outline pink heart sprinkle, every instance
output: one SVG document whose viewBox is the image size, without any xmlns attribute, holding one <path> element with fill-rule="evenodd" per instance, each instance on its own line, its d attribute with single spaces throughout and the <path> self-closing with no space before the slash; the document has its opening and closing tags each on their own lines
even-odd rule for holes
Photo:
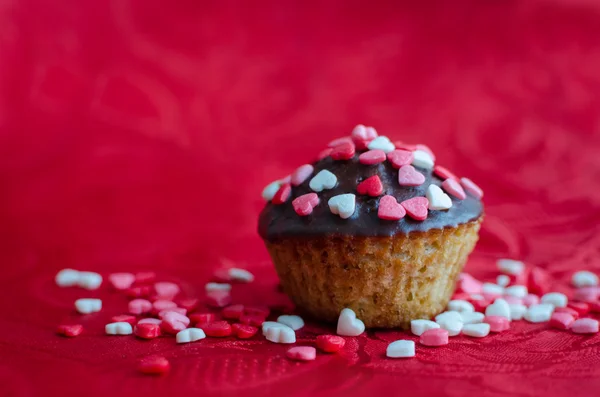
<svg viewBox="0 0 600 397">
<path fill-rule="evenodd" d="M 143 299 L 134 299 L 128 303 L 128 309 L 129 313 L 137 315 L 147 313 L 151 311 L 153 306 L 151 302 L 147 300 Z"/>
<path fill-rule="evenodd" d="M 457 180 L 450 178 L 445 180 L 442 184 L 442 188 L 449 194 L 461 200 L 467 199 L 466 198 L 466 194 L 465 192 Z"/>
<path fill-rule="evenodd" d="M 425 182 L 425 176 L 419 172 L 411 165 L 403 165 L 399 170 L 398 177 L 398 181 L 401 186 L 419 186 Z"/>
<path fill-rule="evenodd" d="M 394 197 L 390 195 L 386 195 L 380 199 L 379 203 L 378 214 L 378 218 L 386 220 L 398 220 L 402 218 L 406 215 L 406 210 L 397 201 Z"/>
<path fill-rule="evenodd" d="M 409 216 L 414 219 L 422 221 L 426 219 L 428 214 L 428 209 L 429 201 L 424 197 L 415 197 L 404 201 L 400 203 L 404 208 Z"/>
<path fill-rule="evenodd" d="M 462 177 L 464 178 L 461 178 L 461 183 L 465 190 L 475 197 L 475 198 L 480 199 L 483 197 L 483 192 L 481 188 L 480 188 L 473 182 L 470 179 Z"/>
<path fill-rule="evenodd" d="M 154 288 L 158 296 L 167 299 L 171 299 L 175 297 L 180 291 L 180 289 L 178 285 L 174 283 L 170 282 L 158 282 L 154 284 Z"/>
<path fill-rule="evenodd" d="M 294 186 L 298 186 L 302 184 L 313 172 L 314 171 L 314 167 L 310 164 L 306 164 L 301 166 L 294 171 L 291 176 L 291 184 Z"/>
<path fill-rule="evenodd" d="M 387 154 L 387 159 L 391 162 L 393 167 L 397 169 L 401 168 L 403 166 L 411 164 L 414 158 L 413 152 L 401 149 L 397 149 Z"/>
<path fill-rule="evenodd" d="M 124 290 L 130 288 L 136 279 L 136 276 L 130 273 L 114 273 L 109 275 L 109 280 L 113 287 L 118 290 Z"/>
<path fill-rule="evenodd" d="M 394 144 L 395 148 L 398 149 L 410 151 L 412 152 L 416 150 L 416 145 L 411 144 L 407 144 L 400 141 L 395 141 Z"/>
<path fill-rule="evenodd" d="M 355 152 L 355 144 L 351 141 L 349 142 L 345 142 L 334 147 L 330 155 L 334 160 L 349 160 L 354 156 Z"/>
<path fill-rule="evenodd" d="M 319 199 L 316 193 L 309 193 L 298 197 L 291 202 L 295 211 L 299 216 L 307 216 L 313 212 L 313 208 L 319 204 Z"/>
<path fill-rule="evenodd" d="M 308 361 L 315 360 L 316 356 L 316 348 L 309 346 L 297 346 L 289 349 L 286 354 L 290 359 L 302 361 Z"/>
<path fill-rule="evenodd" d="M 160 299 L 153 302 L 152 306 L 155 313 L 158 313 L 165 310 L 176 308 L 177 306 L 173 301 Z"/>
<path fill-rule="evenodd" d="M 351 134 L 352 138 L 355 140 L 360 140 L 369 141 L 375 139 L 378 135 L 377 131 L 372 127 L 367 127 L 363 125 L 357 125 L 353 130 Z"/>
<path fill-rule="evenodd" d="M 353 143 L 353 141 L 351 137 L 340 137 L 342 138 L 338 138 L 331 141 L 328 145 L 329 148 L 334 148 L 337 146 L 347 143 Z"/>
<path fill-rule="evenodd" d="M 458 181 L 459 179 L 455 174 L 451 172 L 446 168 L 442 166 L 436 165 L 435 166 L 432 172 L 443 180 L 450 178 L 454 179 Z"/>
<path fill-rule="evenodd" d="M 376 149 L 374 150 L 370 150 L 361 154 L 359 157 L 359 161 L 361 164 L 370 165 L 378 164 L 386 160 L 386 153 L 382 150 Z"/>
</svg>

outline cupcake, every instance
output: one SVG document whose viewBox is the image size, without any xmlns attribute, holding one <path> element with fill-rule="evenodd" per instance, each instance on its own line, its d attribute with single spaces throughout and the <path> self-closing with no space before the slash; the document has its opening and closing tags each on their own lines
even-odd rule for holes
<svg viewBox="0 0 600 397">
<path fill-rule="evenodd" d="M 291 175 L 270 184 L 263 190 L 263 198 L 268 202 L 260 215 L 258 230 L 272 259 L 284 290 L 299 309 L 318 319 L 334 322 L 343 308 L 351 308 L 367 327 L 407 327 L 412 319 L 430 318 L 444 310 L 454 290 L 456 280 L 476 243 L 483 216 L 482 190 L 469 179 L 459 178 L 447 169 L 435 163 L 435 155 L 427 146 L 393 142 L 385 136 L 379 136 L 374 128 L 358 125 L 349 136 L 333 140 L 314 163 L 300 166 Z"/>
</svg>

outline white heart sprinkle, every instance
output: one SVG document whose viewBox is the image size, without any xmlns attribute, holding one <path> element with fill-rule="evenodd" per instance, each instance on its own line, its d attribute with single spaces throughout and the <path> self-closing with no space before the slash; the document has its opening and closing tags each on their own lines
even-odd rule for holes
<svg viewBox="0 0 600 397">
<path fill-rule="evenodd" d="M 374 139 L 367 145 L 368 149 L 373 150 L 379 149 L 380 150 L 384 151 L 386 154 L 391 152 L 395 150 L 395 148 L 394 144 L 390 141 L 388 137 L 384 136 L 379 136 Z"/>
<path fill-rule="evenodd" d="M 69 287 L 77 285 L 79 280 L 80 272 L 76 270 L 70 269 L 64 269 L 59 271 L 55 277 L 56 284 L 60 287 Z"/>
<path fill-rule="evenodd" d="M 415 345 L 414 341 L 408 340 L 398 340 L 389 344 L 386 349 L 386 356 L 390 358 L 407 358 L 415 356 Z"/>
<path fill-rule="evenodd" d="M 436 316 L 436 322 L 440 327 L 448 332 L 448 336 L 456 336 L 460 334 L 463 328 L 463 323 L 460 319 L 460 314 L 459 318 L 453 317 L 444 317 L 438 320 Z"/>
<path fill-rule="evenodd" d="M 288 344 L 296 342 L 296 338 L 294 330 L 287 326 L 280 323 L 281 327 L 269 327 L 266 331 L 265 335 L 266 339 L 272 342 L 277 343 L 281 343 Z"/>
<path fill-rule="evenodd" d="M 79 275 L 78 286 L 90 290 L 94 290 L 100 287 L 102 283 L 103 279 L 101 275 L 97 273 L 93 272 L 80 272 Z"/>
<path fill-rule="evenodd" d="M 502 287 L 507 287 L 510 283 L 510 277 L 504 274 L 500 275 L 498 275 L 496 279 L 496 284 Z"/>
<path fill-rule="evenodd" d="M 295 331 L 301 329 L 305 324 L 303 320 L 300 316 L 294 315 L 282 315 L 277 318 L 277 322 L 281 323 L 288 326 L 294 330 Z"/>
<path fill-rule="evenodd" d="M 478 323 L 476 324 L 470 324 L 464 325 L 462 332 L 465 335 L 473 337 L 484 337 L 489 335 L 490 329 L 490 325 L 486 323 Z"/>
<path fill-rule="evenodd" d="M 546 303 L 536 304 L 530 306 L 527 310 L 524 315 L 524 319 L 532 323 L 536 323 L 545 322 L 549 321 L 551 317 L 554 310 L 554 306 Z"/>
<path fill-rule="evenodd" d="M 599 279 L 597 275 L 589 271 L 579 271 L 574 273 L 571 280 L 573 286 L 578 288 L 585 287 L 593 287 L 599 285 Z"/>
<path fill-rule="evenodd" d="M 197 328 L 189 328 L 181 331 L 176 334 L 176 343 L 189 343 L 197 341 L 206 338 L 205 332 L 201 329 Z"/>
<path fill-rule="evenodd" d="M 450 311 L 461 312 L 471 312 L 475 311 L 475 309 L 473 305 L 469 302 L 465 300 L 451 300 L 448 304 L 448 310 Z"/>
<path fill-rule="evenodd" d="M 422 319 L 418 319 L 416 320 L 412 320 L 411 323 L 411 332 L 415 335 L 419 336 L 428 330 L 440 328 L 440 325 L 435 322 L 428 320 Z"/>
<path fill-rule="evenodd" d="M 278 179 L 277 181 L 272 182 L 265 187 L 262 192 L 262 198 L 266 201 L 270 201 L 281 187 L 281 183 Z"/>
<path fill-rule="evenodd" d="M 355 194 L 348 194 L 343 194 L 334 196 L 329 199 L 328 204 L 330 211 L 334 214 L 339 215 L 342 219 L 346 219 L 350 217 L 355 213 L 356 203 Z"/>
<path fill-rule="evenodd" d="M 429 202 L 428 208 L 431 210 L 446 210 L 452 207 L 452 201 L 450 197 L 445 193 L 442 190 L 439 186 L 432 184 L 428 186 L 426 193 L 426 197 Z"/>
<path fill-rule="evenodd" d="M 513 285 L 515 286 L 511 286 L 504 289 L 504 295 L 514 296 L 515 297 L 519 298 L 523 298 L 528 295 L 528 290 L 526 286 L 520 285 Z"/>
<path fill-rule="evenodd" d="M 484 314 L 479 312 L 462 312 L 461 315 L 463 324 L 476 324 L 481 323 L 484 319 Z"/>
<path fill-rule="evenodd" d="M 83 298 L 75 301 L 75 307 L 78 312 L 84 314 L 88 314 L 100 311 L 102 308 L 102 301 L 99 299 Z"/>
<path fill-rule="evenodd" d="M 504 293 L 504 288 L 498 285 L 491 283 L 484 283 L 482 286 L 482 292 L 485 293 L 495 295 L 503 295 Z"/>
<path fill-rule="evenodd" d="M 521 320 L 526 312 L 527 311 L 527 307 L 525 305 L 521 304 L 509 304 L 511 320 L 515 321 L 516 320 Z"/>
<path fill-rule="evenodd" d="M 363 333 L 365 329 L 365 326 L 363 322 L 357 318 L 355 313 L 352 309 L 344 308 L 340 313 L 338 320 L 337 327 L 337 334 L 344 336 L 357 336 Z"/>
<path fill-rule="evenodd" d="M 442 321 L 447 319 L 451 319 L 459 321 L 463 322 L 462 321 L 462 317 L 460 312 L 456 311 L 445 311 L 436 316 L 435 319 L 436 322 Z"/>
<path fill-rule="evenodd" d="M 229 269 L 228 274 L 231 279 L 235 281 L 247 283 L 254 281 L 254 275 L 248 271 L 244 269 L 236 268 L 233 268 Z"/>
<path fill-rule="evenodd" d="M 286 327 L 290 328 L 286 325 L 278 322 L 270 321 L 264 321 L 262 325 L 262 331 L 263 335 L 267 335 L 266 334 L 270 327 L 271 328 L 275 328 L 279 327 L 280 328 Z"/>
<path fill-rule="evenodd" d="M 504 317 L 510 320 L 511 318 L 511 313 L 509 305 L 504 299 L 496 299 L 494 303 L 486 308 L 485 315 L 488 316 L 499 316 Z"/>
<path fill-rule="evenodd" d="M 500 271 L 507 274 L 514 275 L 518 275 L 522 273 L 525 267 L 524 263 L 522 262 L 510 259 L 499 259 L 497 262 L 497 266 Z"/>
<path fill-rule="evenodd" d="M 555 292 L 551 292 L 546 294 L 541 297 L 541 303 L 544 304 L 550 304 L 554 306 L 555 307 L 566 307 L 568 302 L 568 299 L 566 295 L 561 293 Z"/>
<path fill-rule="evenodd" d="M 432 169 L 434 166 L 434 161 L 432 157 L 427 152 L 420 150 L 416 150 L 412 153 L 414 157 L 412 163 L 413 166 L 425 169 Z"/>
<path fill-rule="evenodd" d="M 334 174 L 327 170 L 322 170 L 312 178 L 309 183 L 309 187 L 316 192 L 320 192 L 326 189 L 331 189 L 335 187 L 337 183 L 337 178 Z"/>
<path fill-rule="evenodd" d="M 231 284 L 226 283 L 222 283 L 210 282 L 205 285 L 205 289 L 207 292 L 218 291 L 230 291 L 232 288 Z"/>
<path fill-rule="evenodd" d="M 127 322 L 113 322 L 115 323 L 110 323 L 105 325 L 105 333 L 108 335 L 130 335 L 134 332 L 133 331 L 131 324 Z"/>
</svg>

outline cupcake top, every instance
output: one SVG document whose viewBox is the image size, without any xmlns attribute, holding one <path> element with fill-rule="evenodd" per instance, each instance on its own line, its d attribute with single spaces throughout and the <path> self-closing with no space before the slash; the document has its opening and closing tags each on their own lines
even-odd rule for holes
<svg viewBox="0 0 600 397">
<path fill-rule="evenodd" d="M 357 125 L 350 136 L 334 140 L 320 153 L 316 162 L 300 166 L 291 175 L 271 183 L 263 191 L 263 198 L 268 201 L 259 218 L 259 233 L 263 239 L 270 241 L 293 236 L 344 235 L 369 236 L 391 236 L 401 233 L 419 232 L 456 226 L 479 218 L 483 212 L 482 190 L 468 178 L 459 178 L 447 169 L 435 163 L 435 155 L 427 146 L 392 142 L 387 137 L 378 135 L 374 128 Z"/>
</svg>

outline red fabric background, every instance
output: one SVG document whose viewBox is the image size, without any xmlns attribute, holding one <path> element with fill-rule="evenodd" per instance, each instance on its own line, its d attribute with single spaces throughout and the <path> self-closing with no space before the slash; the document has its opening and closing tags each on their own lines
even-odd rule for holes
<svg viewBox="0 0 600 397">
<path fill-rule="evenodd" d="M 156 269 L 163 278 L 181 281 L 189 293 L 200 293 L 211 272 L 225 260 L 250 268 L 258 277 L 257 283 L 233 289 L 237 302 L 283 304 L 287 301 L 276 289 L 276 277 L 255 230 L 262 186 L 312 158 L 330 139 L 349 133 L 354 124 L 365 123 L 396 139 L 426 143 L 436 151 L 438 162 L 478 182 L 486 192 L 486 217 L 480 242 L 467 267 L 476 277 L 493 277 L 496 257 L 513 257 L 547 269 L 560 290 L 574 269 L 600 270 L 600 193 L 600 6 L 594 1 L 522 1 L 383 2 L 366 7 L 358 2 L 279 2 L 250 6 L 229 0 L 213 5 L 193 0 L 162 2 L 154 0 L 71 1 L 9 0 L 0 3 L 0 395 L 157 395 L 336 396 L 340 395 L 501 396 L 575 396 L 595 394 L 600 386 L 600 336 L 582 337 L 549 330 L 547 326 L 515 323 L 511 332 L 478 341 L 458 336 L 444 349 L 419 349 L 418 357 L 404 362 L 384 358 L 385 344 L 406 334 L 378 331 L 350 339 L 344 352 L 303 365 L 284 359 L 285 347 L 257 339 L 244 342 L 211 339 L 182 348 L 168 338 L 145 343 L 129 338 L 107 338 L 101 332 L 108 317 L 124 310 L 123 296 L 55 287 L 52 276 L 63 267 L 102 272 Z M 55 336 L 53 330 L 62 320 L 78 318 L 71 310 L 73 300 L 81 296 L 102 296 L 106 310 L 82 320 L 87 333 L 71 341 Z M 168 376 L 152 379 L 135 373 L 136 361 L 151 352 L 160 352 L 170 358 L 174 368 Z M 312 323 L 298 335 L 303 343 L 332 328 Z"/>
</svg>

